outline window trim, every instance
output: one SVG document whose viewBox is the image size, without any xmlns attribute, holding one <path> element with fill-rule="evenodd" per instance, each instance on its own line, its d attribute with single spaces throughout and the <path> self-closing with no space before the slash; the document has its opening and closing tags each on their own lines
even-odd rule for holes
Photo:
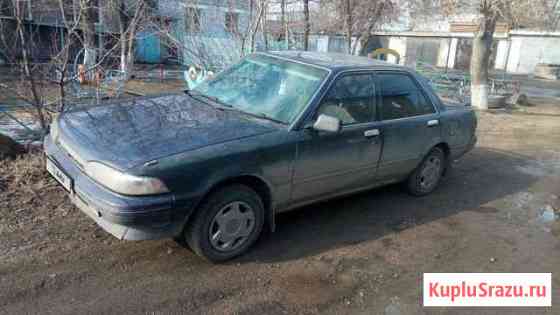
<svg viewBox="0 0 560 315">
<path fill-rule="evenodd" d="M 379 114 L 378 121 L 385 122 L 402 121 L 400 120 L 416 119 L 420 117 L 438 115 L 440 114 L 438 107 L 434 104 L 432 100 L 426 93 L 423 87 L 413 75 L 406 71 L 395 70 L 391 69 L 392 70 L 375 70 L 375 77 L 376 81 L 379 80 L 380 76 L 379 74 L 399 74 L 404 75 L 410 78 L 413 83 L 418 89 L 424 97 L 427 102 L 431 105 L 435 112 L 431 113 L 423 114 L 391 119 L 383 119 L 382 114 L 382 108 L 378 108 L 377 111 Z M 382 98 L 382 94 L 378 92 L 378 103 L 379 107 L 383 105 Z M 380 87 L 378 91 L 382 92 L 382 85 L 379 83 Z"/>
<path fill-rule="evenodd" d="M 266 56 L 300 64 L 312 67 L 319 69 L 325 70 L 327 73 L 325 77 L 322 81 L 320 85 L 315 92 L 310 98 L 308 102 L 304 107 L 302 111 L 298 114 L 290 124 L 288 128 L 289 131 L 299 130 L 308 118 L 310 107 L 321 94 L 326 84 L 330 82 L 333 70 L 327 67 L 314 64 L 278 55 L 268 53 L 264 52 L 256 52 L 255 54 L 265 55 Z"/>
<path fill-rule="evenodd" d="M 377 82 L 375 72 L 373 69 L 353 69 L 339 72 L 334 76 L 324 92 L 321 96 L 318 102 L 316 108 L 312 112 L 309 119 L 313 119 L 318 112 L 323 102 L 326 98 L 328 94 L 339 79 L 345 76 L 350 75 L 362 74 L 369 75 L 372 80 L 374 92 L 371 100 L 373 104 L 374 101 L 375 111 L 374 116 L 372 121 L 366 122 L 360 122 L 344 125 L 341 121 L 341 126 L 342 130 L 347 129 L 354 128 L 360 126 L 364 126 L 380 122 L 378 112 L 378 101 L 377 97 L 378 93 Z"/>
</svg>

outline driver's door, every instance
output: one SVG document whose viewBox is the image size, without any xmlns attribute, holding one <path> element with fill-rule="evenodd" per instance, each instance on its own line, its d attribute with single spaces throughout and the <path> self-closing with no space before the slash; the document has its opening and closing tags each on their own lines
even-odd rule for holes
<svg viewBox="0 0 560 315">
<path fill-rule="evenodd" d="M 372 74 L 367 72 L 351 72 L 339 76 L 331 86 L 314 115 L 315 120 L 320 114 L 324 114 L 341 119 L 342 128 L 340 132 L 336 133 L 323 132 L 310 129 L 303 130 L 302 140 L 298 143 L 298 153 L 294 168 L 292 195 L 291 201 L 293 205 L 304 204 L 315 200 L 322 199 L 349 192 L 373 185 L 380 156 L 381 146 L 381 140 L 379 134 L 376 109 L 375 86 Z"/>
</svg>

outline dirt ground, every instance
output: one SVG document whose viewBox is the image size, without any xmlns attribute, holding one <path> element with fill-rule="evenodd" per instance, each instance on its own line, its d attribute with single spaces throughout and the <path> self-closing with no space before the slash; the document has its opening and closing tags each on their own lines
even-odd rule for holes
<svg viewBox="0 0 560 315">
<path fill-rule="evenodd" d="M 143 314 L 413 314 L 559 314 L 560 254 L 560 104 L 533 99 L 534 107 L 479 113 L 478 147 L 455 165 L 438 190 L 430 196 L 419 198 L 409 196 L 396 185 L 338 200 L 311 206 L 279 216 L 277 232 L 264 236 L 247 255 L 223 265 L 211 265 L 170 240 L 134 242 L 119 241 L 103 231 L 70 204 L 63 190 L 44 173 L 42 156 L 33 155 L 12 162 L 0 161 L 0 314 L 42 313 L 47 314 Z M 553 308 L 480 309 L 422 308 L 422 272 L 552 272 Z"/>
</svg>

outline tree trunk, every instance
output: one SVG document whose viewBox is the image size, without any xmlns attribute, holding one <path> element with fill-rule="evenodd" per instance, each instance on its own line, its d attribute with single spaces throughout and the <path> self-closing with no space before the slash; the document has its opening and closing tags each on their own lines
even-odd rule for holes
<svg viewBox="0 0 560 315">
<path fill-rule="evenodd" d="M 246 47 L 249 43 L 250 44 L 252 29 L 254 14 L 254 0 L 250 0 L 249 3 L 249 14 L 247 26 L 246 30 L 241 36 L 241 40 L 240 55 L 241 57 L 245 56 L 246 51 Z"/>
<path fill-rule="evenodd" d="M 129 28 L 129 31 L 127 43 L 126 64 L 125 62 L 126 72 L 126 80 L 130 79 L 133 70 L 134 60 L 134 42 L 136 34 L 136 30 L 138 22 L 138 20 L 134 20 L 131 24 Z"/>
<path fill-rule="evenodd" d="M 83 31 L 84 35 L 84 64 L 85 64 L 89 80 L 93 79 L 91 72 L 96 63 L 97 55 L 96 57 L 95 24 L 95 16 L 97 13 L 93 0 L 83 1 L 84 8 L 83 6 L 84 27 Z"/>
<path fill-rule="evenodd" d="M 281 25 L 284 39 L 285 45 L 285 49 L 289 49 L 288 34 L 288 27 L 286 19 L 286 0 L 281 0 Z"/>
<path fill-rule="evenodd" d="M 303 4 L 304 6 L 303 10 L 304 16 L 304 38 L 303 42 L 304 46 L 304 50 L 307 51 L 309 48 L 310 25 L 309 10 L 309 0 L 303 0 Z"/>
<path fill-rule="evenodd" d="M 382 16 L 385 6 L 385 2 L 382 2 L 374 7 L 370 7 L 370 10 L 368 11 L 369 17 L 367 24 L 367 28 L 366 28 L 364 33 L 361 34 L 359 39 L 356 42 L 353 49 L 352 54 L 354 54 L 359 41 L 361 45 L 359 55 L 365 55 L 369 52 L 367 50 L 371 39 L 371 35 L 377 23 L 378 19 Z"/>
<path fill-rule="evenodd" d="M 359 55 L 364 56 L 368 54 L 368 47 L 371 39 L 371 35 L 369 34 L 364 35 L 361 40 L 361 45 L 359 53 Z"/>
<path fill-rule="evenodd" d="M 126 33 L 127 25 L 129 24 L 128 17 L 126 13 L 126 8 L 123 0 L 120 0 L 118 5 L 119 11 L 119 17 L 118 21 L 120 38 L 119 37 L 120 45 L 120 70 L 126 73 L 128 72 L 127 61 L 127 40 Z"/>
<path fill-rule="evenodd" d="M 473 49 L 471 59 L 470 72 L 471 70 L 471 100 L 472 106 L 481 109 L 488 109 L 488 95 L 489 91 L 488 86 L 489 67 L 491 51 L 496 22 L 496 18 L 488 14 L 484 14 L 480 21 L 479 30 L 475 35 L 473 41 Z"/>
<path fill-rule="evenodd" d="M 364 34 L 360 34 L 357 39 L 357 40 L 352 43 L 351 48 L 350 54 L 354 55 L 356 52 L 358 44 L 361 43 L 362 39 L 365 35 L 365 32 Z"/>
<path fill-rule="evenodd" d="M 250 38 L 251 40 L 251 45 L 250 50 L 252 54 L 255 51 L 256 47 L 256 36 L 261 23 L 263 18 L 264 7 L 261 4 L 257 9 L 257 16 L 253 26 L 251 30 Z"/>
<path fill-rule="evenodd" d="M 550 9 L 551 14 L 549 25 L 549 31 L 554 32 L 557 30 L 560 20 L 560 0 L 555 0 L 551 10 Z"/>
<path fill-rule="evenodd" d="M 20 6 L 16 6 L 16 20 L 17 34 L 20 41 L 22 56 L 22 61 L 24 72 L 24 76 L 29 83 L 31 92 L 33 97 L 33 105 L 35 109 L 38 120 L 43 131 L 45 131 L 47 126 L 43 110 L 43 105 L 34 76 L 30 68 L 31 50 L 29 41 L 25 33 L 23 21 L 23 13 L 20 9 Z"/>
<path fill-rule="evenodd" d="M 128 22 L 126 33 L 128 35 L 124 37 L 127 38 L 126 43 L 127 47 L 125 67 L 126 67 L 126 79 L 129 80 L 133 70 L 134 60 L 134 43 L 136 36 L 137 29 L 143 18 L 145 13 L 146 1 L 139 1 L 136 3 L 136 7 L 133 18 Z"/>
<path fill-rule="evenodd" d="M 347 37 L 348 53 L 352 53 L 352 32 L 353 16 L 352 11 L 351 0 L 345 0 L 345 9 L 346 17 L 345 22 Z"/>
<path fill-rule="evenodd" d="M 263 0 L 261 4 L 263 8 L 263 15 L 264 17 L 261 22 L 261 30 L 263 38 L 265 48 L 265 52 L 269 50 L 269 46 L 267 30 L 267 23 L 266 25 L 267 19 L 267 5 L 266 0 Z"/>
</svg>

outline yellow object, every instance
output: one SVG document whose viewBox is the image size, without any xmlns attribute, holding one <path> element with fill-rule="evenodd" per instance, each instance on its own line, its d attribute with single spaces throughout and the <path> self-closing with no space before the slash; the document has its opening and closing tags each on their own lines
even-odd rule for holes
<svg viewBox="0 0 560 315">
<path fill-rule="evenodd" d="M 379 59 L 378 57 L 382 56 L 383 55 L 392 55 L 396 57 L 396 63 L 398 64 L 400 60 L 400 54 L 396 51 L 392 49 L 386 48 L 379 48 L 374 51 L 367 56 L 373 59 Z"/>
</svg>

